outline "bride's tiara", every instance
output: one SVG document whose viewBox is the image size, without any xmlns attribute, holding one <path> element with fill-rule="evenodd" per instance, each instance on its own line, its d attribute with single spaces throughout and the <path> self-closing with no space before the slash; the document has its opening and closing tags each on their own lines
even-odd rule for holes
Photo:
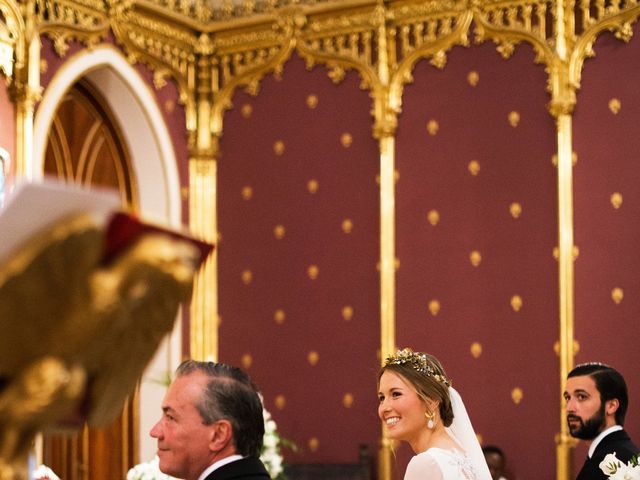
<svg viewBox="0 0 640 480">
<path fill-rule="evenodd" d="M 385 362 L 385 366 L 392 365 L 402 365 L 407 364 L 415 370 L 423 374 L 432 378 L 448 387 L 451 385 L 450 380 L 435 371 L 433 367 L 428 362 L 427 357 L 424 353 L 414 352 L 409 348 L 405 348 L 397 351 L 395 354 L 388 357 Z"/>
</svg>

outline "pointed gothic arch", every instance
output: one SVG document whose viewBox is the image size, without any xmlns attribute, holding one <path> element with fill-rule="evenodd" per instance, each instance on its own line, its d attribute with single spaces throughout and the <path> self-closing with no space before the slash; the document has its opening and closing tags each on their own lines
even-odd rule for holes
<svg viewBox="0 0 640 480">
<path fill-rule="evenodd" d="M 69 90 L 79 81 L 83 79 L 91 83 L 106 101 L 121 131 L 129 153 L 137 192 L 137 204 L 142 215 L 176 226 L 181 225 L 181 207 L 180 186 L 177 161 L 169 132 L 157 103 L 148 85 L 127 61 L 121 52 L 112 46 L 106 45 L 89 50 L 83 50 L 67 60 L 64 65 L 54 76 L 44 92 L 34 120 L 34 153 L 26 172 L 31 179 L 38 179 L 43 177 L 48 136 L 58 107 Z M 147 433 L 157 418 L 165 387 L 154 382 L 142 381 L 139 397 L 140 406 L 137 425 L 140 433 L 137 448 L 141 460 L 148 460 L 155 454 L 155 446 Z M 181 328 L 178 321 L 173 333 L 161 346 L 144 377 L 154 379 L 161 378 L 176 366 L 181 357 Z"/>
</svg>

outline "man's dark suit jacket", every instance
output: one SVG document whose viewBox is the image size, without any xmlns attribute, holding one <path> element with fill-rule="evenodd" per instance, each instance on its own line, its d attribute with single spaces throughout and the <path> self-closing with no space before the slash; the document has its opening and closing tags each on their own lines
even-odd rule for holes
<svg viewBox="0 0 640 480">
<path fill-rule="evenodd" d="M 608 478 L 600 468 L 599 465 L 604 459 L 607 454 L 615 452 L 618 459 L 626 464 L 631 458 L 640 451 L 631 440 L 627 433 L 623 429 L 606 435 L 597 446 L 592 457 L 587 459 L 577 477 L 576 480 L 607 480 Z"/>
<path fill-rule="evenodd" d="M 212 472 L 205 480 L 229 480 L 233 479 L 252 480 L 268 480 L 270 479 L 269 475 L 260 459 L 256 457 L 248 457 L 226 464 Z"/>
</svg>

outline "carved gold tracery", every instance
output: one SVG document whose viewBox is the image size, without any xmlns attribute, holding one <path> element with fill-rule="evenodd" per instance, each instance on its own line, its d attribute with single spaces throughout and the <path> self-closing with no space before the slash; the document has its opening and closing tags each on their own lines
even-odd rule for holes
<svg viewBox="0 0 640 480">
<path fill-rule="evenodd" d="M 571 119 L 584 60 L 595 55 L 593 44 L 601 32 L 610 31 L 622 41 L 628 42 L 640 12 L 639 0 L 221 0 L 217 2 L 202 0 L 31 0 L 23 3 L 23 22 L 13 0 L 0 0 L 1 19 L 14 37 L 16 66 L 26 57 L 25 48 L 30 26 L 52 38 L 58 54 L 64 55 L 71 39 L 78 40 L 90 46 L 104 38 L 111 30 L 131 62 L 142 62 L 153 68 L 155 85 L 159 86 L 168 78 L 175 80 L 185 107 L 191 157 L 190 220 L 193 231 L 210 241 L 216 237 L 215 199 L 217 140 L 223 131 L 223 115 L 238 87 L 257 95 L 261 79 L 270 72 L 278 74 L 295 51 L 309 66 L 324 64 L 332 81 L 340 82 L 348 70 L 356 70 L 362 79 L 361 88 L 371 91 L 373 104 L 373 133 L 380 143 L 381 197 L 381 309 L 382 359 L 395 347 L 394 236 L 394 160 L 396 119 L 401 110 L 403 86 L 411 81 L 415 62 L 426 58 L 436 69 L 445 67 L 449 50 L 458 45 L 468 47 L 471 43 L 494 42 L 499 53 L 507 59 L 522 41 L 531 45 L 536 53 L 535 61 L 544 64 L 548 75 L 549 110 L 557 122 L 558 160 L 560 384 L 573 362 L 573 287 L 572 152 Z M 205 344 L 206 331 L 216 331 L 217 313 L 215 259 L 201 272 L 192 307 L 193 338 L 192 354 L 216 357 L 215 340 L 199 351 L 193 347 Z M 558 479 L 568 479 L 568 456 L 570 441 L 563 421 L 558 442 Z M 27 114 L 36 94 L 32 85 L 22 97 Z M 24 26 L 14 29 L 11 18 Z"/>
</svg>

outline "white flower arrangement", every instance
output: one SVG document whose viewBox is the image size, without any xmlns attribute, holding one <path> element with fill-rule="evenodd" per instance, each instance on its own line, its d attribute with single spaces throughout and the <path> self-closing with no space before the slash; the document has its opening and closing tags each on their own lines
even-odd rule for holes
<svg viewBox="0 0 640 480">
<path fill-rule="evenodd" d="M 283 459 L 280 451 L 281 441 L 279 434 L 277 432 L 277 426 L 271 415 L 267 410 L 263 408 L 263 415 L 265 427 L 265 433 L 263 439 L 263 446 L 260 458 L 272 479 L 284 479 Z"/>
<path fill-rule="evenodd" d="M 41 465 L 32 473 L 32 479 L 37 480 L 61 480 L 50 468 L 45 465 Z"/>
<path fill-rule="evenodd" d="M 159 457 L 155 456 L 150 462 L 145 462 L 136 465 L 128 471 L 126 480 L 175 480 L 175 479 L 161 472 L 159 468 Z"/>
<path fill-rule="evenodd" d="M 616 457 L 616 452 L 607 455 L 599 465 L 600 469 L 607 475 L 610 480 L 640 480 L 640 467 L 638 459 L 638 455 L 634 457 L 626 464 L 621 461 Z"/>
<path fill-rule="evenodd" d="M 280 452 L 281 440 L 277 431 L 277 426 L 271 415 L 267 410 L 263 408 L 263 415 L 265 427 L 265 433 L 263 439 L 263 446 L 260 458 L 268 472 L 270 476 L 273 480 L 284 480 L 283 458 Z M 159 471 L 159 459 L 156 455 L 152 461 L 138 464 L 129 470 L 127 474 L 126 480 L 177 480 Z"/>
</svg>

